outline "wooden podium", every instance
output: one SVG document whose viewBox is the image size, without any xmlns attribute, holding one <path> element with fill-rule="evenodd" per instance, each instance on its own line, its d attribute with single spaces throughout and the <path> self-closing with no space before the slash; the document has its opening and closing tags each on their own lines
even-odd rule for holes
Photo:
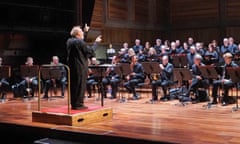
<svg viewBox="0 0 240 144">
<path fill-rule="evenodd" d="M 32 112 L 32 121 L 35 122 L 39 122 L 55 124 L 61 125 L 80 126 L 92 123 L 99 122 L 103 122 L 101 121 L 112 119 L 112 108 L 107 108 L 99 107 L 96 109 L 86 109 L 86 111 L 77 111 L 70 114 L 58 112 L 54 112 L 54 109 L 49 109 L 49 111 L 48 112 L 42 111 L 38 111 Z M 66 110 L 67 112 L 67 108 L 65 106 Z M 58 109 L 60 108 L 55 108 Z"/>
<path fill-rule="evenodd" d="M 64 65 L 68 71 L 68 105 L 59 107 L 51 108 L 41 109 L 40 90 L 41 88 L 39 83 L 38 111 L 33 111 L 32 114 L 32 121 L 35 122 L 39 122 L 55 124 L 63 125 L 78 126 L 85 125 L 90 123 L 99 122 L 110 119 L 112 119 L 112 108 L 107 108 L 102 106 L 90 105 L 89 105 L 87 109 L 79 110 L 71 110 L 70 107 L 70 74 L 68 66 Z M 55 74 L 51 74 L 50 69 L 54 70 L 50 65 L 49 68 L 49 72 L 51 77 L 56 75 Z M 40 83 L 41 72 L 41 68 L 40 66 L 39 73 L 39 81 Z M 45 64 L 45 71 L 47 66 Z"/>
</svg>

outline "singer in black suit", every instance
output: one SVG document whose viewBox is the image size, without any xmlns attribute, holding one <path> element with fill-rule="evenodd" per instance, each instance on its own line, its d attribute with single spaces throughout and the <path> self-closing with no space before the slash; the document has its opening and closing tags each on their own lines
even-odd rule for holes
<svg viewBox="0 0 240 144">
<path fill-rule="evenodd" d="M 70 90 L 71 94 L 71 105 L 72 109 L 83 109 L 87 108 L 84 104 L 84 95 L 86 88 L 87 75 L 88 67 L 88 58 L 93 57 L 94 55 L 94 51 L 96 47 L 96 43 L 101 41 L 101 36 L 98 36 L 95 41 L 95 44 L 91 47 L 86 44 L 84 40 L 84 33 L 80 26 L 76 26 L 74 27 L 73 27 L 70 33 L 72 37 L 68 39 L 66 43 L 67 47 L 68 56 L 67 59 L 70 70 L 70 78 L 71 86 Z M 89 26 L 85 25 L 84 31 L 89 31 Z"/>
</svg>

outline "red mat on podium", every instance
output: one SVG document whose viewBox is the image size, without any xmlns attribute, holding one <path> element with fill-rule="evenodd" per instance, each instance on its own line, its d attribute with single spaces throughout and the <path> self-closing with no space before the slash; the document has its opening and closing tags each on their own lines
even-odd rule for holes
<svg viewBox="0 0 240 144">
<path fill-rule="evenodd" d="M 41 112 L 56 113 L 61 113 L 68 114 L 68 106 L 61 106 L 63 107 L 50 108 L 46 108 L 41 110 Z M 89 108 L 78 110 L 74 110 L 70 109 L 70 114 L 75 114 L 85 112 L 93 111 L 101 109 L 103 107 L 96 105 L 88 105 L 87 107 Z"/>
</svg>

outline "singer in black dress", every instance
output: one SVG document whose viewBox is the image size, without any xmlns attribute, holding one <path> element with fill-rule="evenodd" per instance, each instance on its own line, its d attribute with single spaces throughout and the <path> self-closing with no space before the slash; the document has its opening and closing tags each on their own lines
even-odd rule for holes
<svg viewBox="0 0 240 144">
<path fill-rule="evenodd" d="M 86 44 L 84 40 L 84 33 L 80 26 L 76 26 L 74 27 L 73 27 L 70 33 L 72 37 L 67 40 L 67 48 L 68 58 L 67 56 L 68 65 L 70 69 L 70 78 L 71 86 L 70 84 L 71 100 L 71 105 L 72 109 L 82 109 L 87 108 L 84 104 L 84 96 L 86 88 L 87 73 L 88 67 L 88 58 L 90 58 L 94 56 L 94 52 L 96 48 L 98 42 L 102 41 L 101 40 L 101 36 L 98 36 L 95 41 L 94 45 L 91 47 Z M 85 25 L 84 31 L 88 31 L 89 27 Z"/>
</svg>

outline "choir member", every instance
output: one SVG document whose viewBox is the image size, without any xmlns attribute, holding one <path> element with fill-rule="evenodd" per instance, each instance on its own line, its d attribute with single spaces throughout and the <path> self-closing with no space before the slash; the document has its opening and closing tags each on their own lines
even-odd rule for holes
<svg viewBox="0 0 240 144">
<path fill-rule="evenodd" d="M 140 39 L 136 39 L 135 41 L 135 45 L 133 47 L 134 52 L 137 54 L 138 54 L 140 50 L 143 50 L 143 45 L 142 47 Z"/>
</svg>

